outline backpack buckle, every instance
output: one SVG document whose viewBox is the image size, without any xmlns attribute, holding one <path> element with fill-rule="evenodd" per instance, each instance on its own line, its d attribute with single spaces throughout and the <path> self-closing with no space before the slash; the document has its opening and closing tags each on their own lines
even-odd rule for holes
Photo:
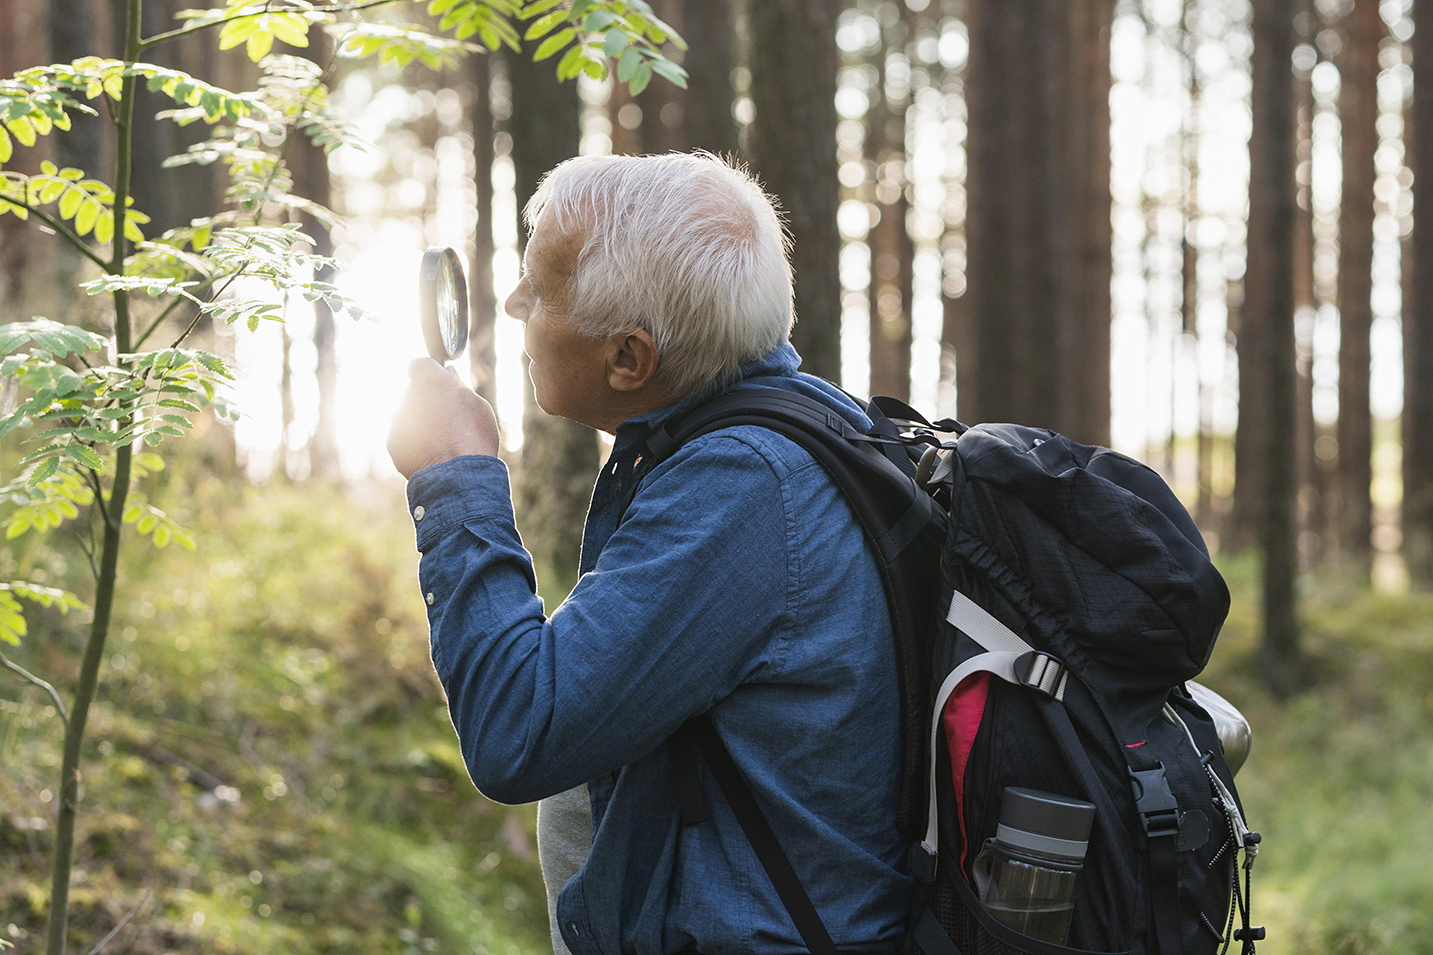
<svg viewBox="0 0 1433 955">
<path fill-rule="evenodd" d="M 1179 832 L 1179 820 L 1178 803 L 1170 787 L 1162 763 L 1156 763 L 1156 768 L 1147 770 L 1130 770 L 1132 788 L 1137 810 L 1143 823 L 1145 833 L 1148 838 L 1177 837 Z"/>
<path fill-rule="evenodd" d="M 1032 650 L 1023 654 L 1014 661 L 1014 674 L 1020 683 L 1035 690 L 1050 699 L 1062 699 L 1067 677 L 1067 667 L 1059 660 L 1042 652 Z"/>
</svg>

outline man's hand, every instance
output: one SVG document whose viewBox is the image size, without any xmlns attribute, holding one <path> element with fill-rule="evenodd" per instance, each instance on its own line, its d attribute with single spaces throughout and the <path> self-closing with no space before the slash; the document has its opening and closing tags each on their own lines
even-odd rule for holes
<svg viewBox="0 0 1433 955">
<path fill-rule="evenodd" d="M 409 366 L 410 384 L 392 422 L 387 441 L 387 449 L 397 469 L 406 479 L 422 468 L 459 456 L 473 454 L 496 455 L 498 451 L 498 425 L 491 405 L 467 387 L 455 373 L 427 357 L 414 359 Z"/>
</svg>

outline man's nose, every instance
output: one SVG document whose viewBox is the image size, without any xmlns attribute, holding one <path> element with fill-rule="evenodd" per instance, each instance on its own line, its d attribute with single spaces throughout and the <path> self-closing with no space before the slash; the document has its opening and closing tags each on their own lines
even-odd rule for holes
<svg viewBox="0 0 1433 955">
<path fill-rule="evenodd" d="M 529 309 L 525 293 L 526 280 L 522 280 L 510 295 L 504 304 L 504 310 L 510 317 L 525 323 L 528 318 Z"/>
</svg>

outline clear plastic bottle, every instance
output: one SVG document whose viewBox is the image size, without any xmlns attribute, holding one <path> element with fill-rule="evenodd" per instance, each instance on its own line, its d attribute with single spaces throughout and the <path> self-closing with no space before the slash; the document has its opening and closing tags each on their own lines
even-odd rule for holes
<svg viewBox="0 0 1433 955">
<path fill-rule="evenodd" d="M 1085 858 L 1095 807 L 1089 802 L 1023 788 L 1011 787 L 1004 790 L 996 837 L 987 843 L 991 857 L 991 868 L 982 901 L 995 918 L 1012 929 L 1033 938 L 1057 944 L 1066 943 L 1073 909 L 1072 902 L 1076 879 Z"/>
</svg>

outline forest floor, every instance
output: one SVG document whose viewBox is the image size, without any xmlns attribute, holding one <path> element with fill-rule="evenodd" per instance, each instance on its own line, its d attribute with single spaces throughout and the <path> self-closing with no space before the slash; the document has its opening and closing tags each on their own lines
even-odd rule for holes
<svg viewBox="0 0 1433 955">
<path fill-rule="evenodd" d="M 414 581 L 416 556 L 400 493 L 390 484 L 337 494 L 314 487 L 246 489 L 203 479 L 176 497 L 185 501 L 200 551 L 153 550 L 130 539 L 100 696 L 91 714 L 72 904 L 72 951 L 86 952 L 119 918 L 136 913 L 106 952 L 337 953 L 539 953 L 547 946 L 544 900 L 533 845 L 531 808 L 499 807 L 473 792 L 428 660 L 425 617 Z M 1265 836 L 1254 872 L 1254 920 L 1270 929 L 1262 953 L 1411 953 L 1433 949 L 1433 599 L 1374 594 L 1315 577 L 1305 581 L 1305 622 L 1312 688 L 1286 704 L 1270 699 L 1257 679 L 1257 592 L 1252 564 L 1229 563 L 1234 608 L 1204 681 L 1242 708 L 1254 725 L 1254 751 L 1238 779 L 1251 825 Z M 0 937 L 23 954 L 40 950 L 48 888 L 48 848 L 62 728 L 44 694 L 6 677 L 0 680 Z M 67 688 L 77 667 L 83 617 L 43 614 L 13 658 Z M 40 567 L 54 580 L 78 578 L 77 565 Z M 0 549 L 0 564 L 24 559 Z"/>
</svg>

